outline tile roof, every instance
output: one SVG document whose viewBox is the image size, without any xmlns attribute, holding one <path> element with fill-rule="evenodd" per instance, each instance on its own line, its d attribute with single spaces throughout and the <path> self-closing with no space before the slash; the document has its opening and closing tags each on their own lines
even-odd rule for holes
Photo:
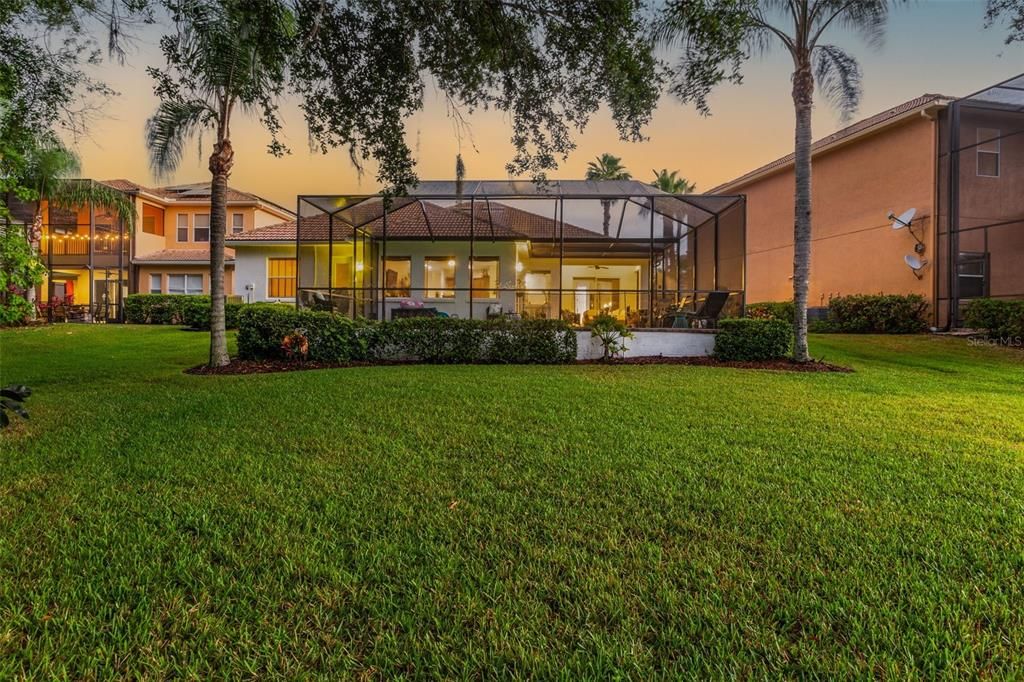
<svg viewBox="0 0 1024 682">
<path fill-rule="evenodd" d="M 465 203 L 446 208 L 427 201 L 413 201 L 388 213 L 387 234 L 388 239 L 469 239 L 471 233 L 470 226 L 469 204 Z M 485 202 L 479 202 L 474 217 L 472 233 L 478 237 L 508 239 L 539 239 L 556 237 L 557 226 L 553 218 L 536 214 L 496 202 L 490 202 L 490 213 Z M 226 238 L 232 243 L 263 242 L 294 242 L 296 235 L 296 221 L 290 220 L 237 235 L 230 235 Z M 328 217 L 324 214 L 302 218 L 302 241 L 328 241 Z M 600 238 L 602 234 L 565 223 L 565 237 L 574 238 Z M 352 226 L 336 218 L 332 235 L 337 241 L 351 237 Z M 383 218 L 379 217 L 364 223 L 361 227 L 374 236 L 382 236 L 384 232 Z"/>
<path fill-rule="evenodd" d="M 147 187 L 126 179 L 113 179 L 99 182 L 124 192 L 143 192 L 160 198 L 166 201 L 208 201 L 210 197 L 210 182 L 158 187 Z M 228 187 L 226 199 L 230 202 L 262 202 L 290 214 L 291 211 L 257 195 Z"/>
<path fill-rule="evenodd" d="M 863 119 L 814 142 L 812 146 L 812 153 L 869 129 L 883 125 L 904 114 L 934 103 L 943 104 L 956 98 L 938 94 L 924 94 L 880 113 Z M 719 193 L 727 189 L 743 185 L 754 178 L 770 171 L 788 166 L 794 159 L 794 154 L 790 153 L 730 181 L 723 183 L 707 192 L 709 194 Z"/>
<path fill-rule="evenodd" d="M 156 263 L 167 262 L 179 263 L 192 262 L 199 264 L 204 263 L 208 263 L 210 259 L 210 253 L 209 249 L 165 249 L 138 256 L 134 258 L 134 262 Z M 225 249 L 225 256 L 227 260 L 234 260 L 235 254 L 232 249 Z"/>
</svg>

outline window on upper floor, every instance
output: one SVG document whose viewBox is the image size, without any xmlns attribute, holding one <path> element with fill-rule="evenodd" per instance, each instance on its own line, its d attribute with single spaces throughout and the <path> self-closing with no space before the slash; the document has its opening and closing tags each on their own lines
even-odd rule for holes
<svg viewBox="0 0 1024 682">
<path fill-rule="evenodd" d="M 244 214 L 240 213 L 233 213 L 232 216 L 231 230 L 232 234 L 241 234 L 244 230 Z"/>
<path fill-rule="evenodd" d="M 176 237 L 178 242 L 187 242 L 189 229 L 188 216 L 187 214 L 182 213 L 177 215 L 177 233 Z"/>
<path fill-rule="evenodd" d="M 210 238 L 210 218 L 209 214 L 195 214 L 194 219 L 193 238 L 195 242 L 209 242 Z"/>
<path fill-rule="evenodd" d="M 980 128 L 977 131 L 977 175 L 985 177 L 999 177 L 1000 173 L 1000 129 Z"/>
</svg>

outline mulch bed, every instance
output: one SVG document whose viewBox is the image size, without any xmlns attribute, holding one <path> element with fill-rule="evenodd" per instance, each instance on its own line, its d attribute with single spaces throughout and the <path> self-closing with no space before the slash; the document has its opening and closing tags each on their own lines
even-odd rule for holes
<svg viewBox="0 0 1024 682">
<path fill-rule="evenodd" d="M 607 362 L 599 360 L 579 360 L 575 364 L 586 365 L 623 366 L 628 365 L 685 365 L 799 372 L 833 372 L 850 373 L 853 369 L 819 361 L 813 361 L 806 363 L 796 363 L 790 360 L 783 360 L 748 362 L 721 361 L 710 357 L 677 357 L 648 356 L 617 359 Z M 184 370 L 186 374 L 205 375 L 241 375 L 371 366 L 420 364 L 411 361 L 361 362 L 335 363 L 308 361 L 303 362 L 280 360 L 242 360 L 235 358 L 226 366 L 213 368 L 206 365 L 201 365 Z"/>
</svg>

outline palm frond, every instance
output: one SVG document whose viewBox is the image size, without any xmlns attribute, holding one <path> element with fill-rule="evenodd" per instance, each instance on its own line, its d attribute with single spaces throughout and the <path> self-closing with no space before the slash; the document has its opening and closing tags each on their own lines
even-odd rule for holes
<svg viewBox="0 0 1024 682">
<path fill-rule="evenodd" d="M 199 100 L 182 101 L 176 100 L 162 101 L 152 117 L 146 121 L 146 135 L 151 167 L 155 175 L 162 177 L 170 174 L 176 169 L 183 156 L 185 143 L 201 129 L 215 122 L 216 115 L 207 104 Z"/>
<path fill-rule="evenodd" d="M 22 185 L 31 188 L 36 195 L 41 198 L 48 197 L 54 193 L 64 178 L 79 175 L 81 171 L 80 162 L 77 156 L 73 151 L 68 149 L 58 140 L 54 139 L 43 143 L 29 151 L 27 155 L 27 163 L 23 172 Z"/>
<path fill-rule="evenodd" d="M 856 59 L 835 45 L 821 45 L 814 49 L 813 58 L 814 75 L 818 89 L 824 97 L 839 113 L 842 120 L 847 122 L 858 109 L 862 93 L 862 72 Z"/>
<path fill-rule="evenodd" d="M 120 220 L 125 223 L 126 228 L 130 231 L 134 228 L 136 216 L 134 203 L 128 195 L 107 185 L 90 180 L 68 179 L 59 182 L 48 197 L 52 204 L 66 209 L 77 209 L 90 204 L 106 208 L 115 212 Z"/>
</svg>

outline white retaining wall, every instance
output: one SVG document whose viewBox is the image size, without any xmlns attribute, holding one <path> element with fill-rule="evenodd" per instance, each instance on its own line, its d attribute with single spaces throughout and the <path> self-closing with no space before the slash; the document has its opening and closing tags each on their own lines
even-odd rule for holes
<svg viewBox="0 0 1024 682">
<path fill-rule="evenodd" d="M 624 341 L 628 349 L 624 355 L 630 357 L 662 356 L 667 357 L 695 357 L 712 355 L 716 336 L 712 330 L 665 329 L 663 330 L 633 330 L 634 338 Z M 577 331 L 577 341 L 578 345 L 577 360 L 600 359 L 603 352 L 600 341 L 592 337 L 589 330 Z"/>
</svg>

